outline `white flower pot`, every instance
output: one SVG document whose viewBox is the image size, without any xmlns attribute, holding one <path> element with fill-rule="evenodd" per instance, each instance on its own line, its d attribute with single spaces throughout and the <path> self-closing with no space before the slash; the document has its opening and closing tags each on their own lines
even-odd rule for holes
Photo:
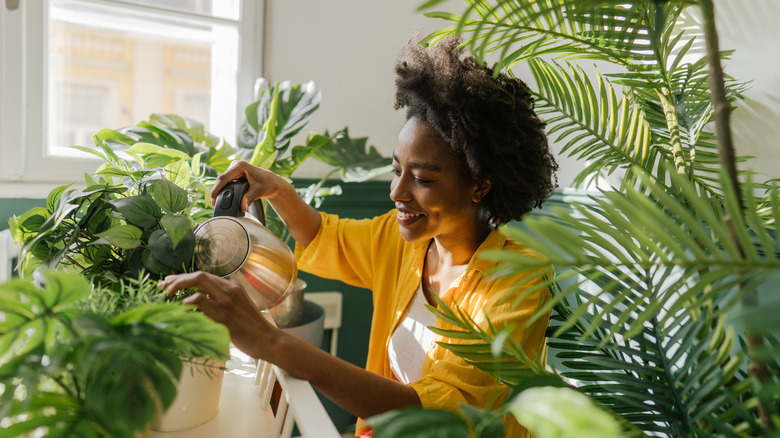
<svg viewBox="0 0 780 438">
<path fill-rule="evenodd" d="M 209 360 L 206 364 L 185 362 L 183 366 L 182 374 L 177 386 L 177 394 L 172 404 L 167 411 L 152 422 L 149 430 L 163 432 L 175 432 L 190 429 L 202 425 L 216 417 L 218 412 L 225 362 Z"/>
</svg>

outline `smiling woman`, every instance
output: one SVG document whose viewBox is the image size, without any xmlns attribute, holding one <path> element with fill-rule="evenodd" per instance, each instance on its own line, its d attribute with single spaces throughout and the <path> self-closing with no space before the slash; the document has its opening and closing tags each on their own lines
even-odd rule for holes
<svg viewBox="0 0 780 438">
<path fill-rule="evenodd" d="M 446 39 L 427 50 L 411 41 L 397 64 L 397 107 L 408 107 L 407 121 L 399 135 L 394 157 L 390 197 L 396 208 L 374 219 L 354 220 L 319 212 L 302 200 L 287 181 L 269 171 L 240 162 L 218 177 L 213 195 L 232 180 L 246 179 L 250 184 L 242 203 L 244 208 L 257 198 L 266 198 L 295 238 L 298 269 L 329 279 L 334 279 L 372 291 L 374 306 L 366 369 L 360 369 L 269 326 L 247 302 L 247 294 L 238 284 L 203 273 L 169 276 L 165 282 L 168 293 L 194 286 L 201 291 L 185 301 L 199 306 L 204 313 L 229 327 L 234 343 L 248 354 L 277 365 L 295 376 L 309 381 L 326 396 L 352 414 L 364 418 L 395 409 L 418 406 L 457 410 L 460 403 L 484 407 L 507 396 L 509 389 L 492 376 L 460 358 L 442 344 L 458 344 L 463 341 L 451 337 L 453 325 L 427 310 L 424 303 L 460 310 L 483 329 L 513 327 L 512 338 L 541 367 L 546 358 L 545 335 L 547 316 L 528 324 L 529 317 L 549 300 L 549 291 L 526 280 L 530 272 L 499 279 L 488 276 L 496 264 L 478 257 L 481 250 L 502 249 L 530 255 L 521 245 L 507 238 L 498 226 L 523 215 L 546 200 L 555 186 L 555 163 L 526 85 L 518 79 L 497 75 L 462 54 L 455 39 Z M 518 424 L 510 419 L 506 430 L 509 436 L 526 436 Z M 243 311 L 243 318 L 230 317 Z M 503 302 L 506 293 L 514 297 Z M 367 427 L 360 422 L 358 432 Z"/>
</svg>

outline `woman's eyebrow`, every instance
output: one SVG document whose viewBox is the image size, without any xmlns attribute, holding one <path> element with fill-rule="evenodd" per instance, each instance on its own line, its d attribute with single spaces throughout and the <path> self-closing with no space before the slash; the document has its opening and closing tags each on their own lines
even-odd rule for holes
<svg viewBox="0 0 780 438">
<path fill-rule="evenodd" d="M 407 166 L 413 169 L 423 169 L 438 172 L 442 172 L 442 167 L 438 165 L 430 163 L 417 161 L 407 163 Z M 399 162 L 399 161 L 395 153 L 393 153 L 393 162 Z"/>
</svg>

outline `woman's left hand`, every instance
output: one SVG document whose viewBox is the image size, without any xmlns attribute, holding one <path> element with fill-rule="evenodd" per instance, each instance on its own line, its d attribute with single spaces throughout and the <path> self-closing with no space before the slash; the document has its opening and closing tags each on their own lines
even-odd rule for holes
<svg viewBox="0 0 780 438">
<path fill-rule="evenodd" d="M 166 276 L 164 280 L 158 282 L 158 288 L 164 289 L 166 294 L 171 295 L 182 289 L 191 288 L 197 288 L 198 292 L 184 299 L 183 304 L 196 304 L 201 311 L 215 321 L 224 324 L 229 330 L 233 344 L 241 350 L 253 357 L 267 360 L 264 354 L 269 344 L 273 342 L 278 331 L 261 313 L 242 287 L 237 283 L 209 273 L 198 271 L 198 272 Z"/>
</svg>

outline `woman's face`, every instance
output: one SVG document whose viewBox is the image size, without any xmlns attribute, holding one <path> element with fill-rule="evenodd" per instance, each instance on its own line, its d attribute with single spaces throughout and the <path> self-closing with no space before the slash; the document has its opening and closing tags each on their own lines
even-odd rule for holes
<svg viewBox="0 0 780 438">
<path fill-rule="evenodd" d="M 479 206 L 475 203 L 488 191 L 473 182 L 467 181 L 462 172 L 463 166 L 445 141 L 426 123 L 416 118 L 412 118 L 405 125 L 399 134 L 397 147 L 393 155 L 393 174 L 390 196 L 398 210 L 397 219 L 402 237 L 408 242 L 448 237 L 456 239 L 460 236 L 470 235 L 468 227 L 475 227 L 476 219 L 479 215 Z"/>
</svg>

